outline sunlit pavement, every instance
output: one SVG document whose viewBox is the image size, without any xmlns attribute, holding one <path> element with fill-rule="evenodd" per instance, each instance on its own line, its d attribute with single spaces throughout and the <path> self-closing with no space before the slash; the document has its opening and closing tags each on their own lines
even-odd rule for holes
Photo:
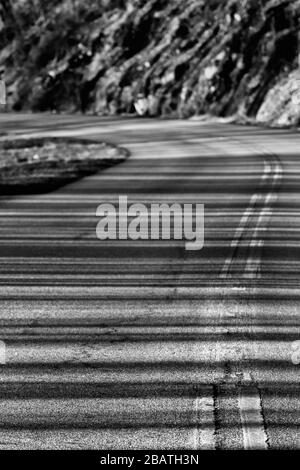
<svg viewBox="0 0 300 470">
<path fill-rule="evenodd" d="M 5 344 L 5 364 L 1 365 L 0 448 L 11 448 L 188 449 L 299 448 L 299 386 L 300 294 L 299 290 L 300 170 L 299 158 L 300 134 L 296 132 L 191 121 L 101 118 L 80 116 L 3 114 L 0 118 L 1 131 L 15 135 L 76 136 L 112 142 L 129 148 L 132 156 L 125 163 L 49 194 L 1 198 L 0 241 L 0 338 Z M 186 251 L 184 241 L 152 240 L 99 241 L 96 237 L 96 209 L 102 202 L 117 203 L 119 195 L 127 195 L 129 203 L 205 203 L 205 245 L 202 251 Z"/>
</svg>

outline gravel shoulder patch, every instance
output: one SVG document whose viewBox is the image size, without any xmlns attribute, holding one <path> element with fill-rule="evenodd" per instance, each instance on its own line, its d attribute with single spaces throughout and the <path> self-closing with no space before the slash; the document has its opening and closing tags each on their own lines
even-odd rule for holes
<svg viewBox="0 0 300 470">
<path fill-rule="evenodd" d="M 38 138 L 28 139 L 5 140 L 0 141 L 0 195 L 43 193 L 52 191 L 64 185 L 75 181 L 83 177 L 88 176 L 125 161 L 130 153 L 125 149 L 104 143 L 94 142 L 90 140 L 65 138 Z"/>
</svg>

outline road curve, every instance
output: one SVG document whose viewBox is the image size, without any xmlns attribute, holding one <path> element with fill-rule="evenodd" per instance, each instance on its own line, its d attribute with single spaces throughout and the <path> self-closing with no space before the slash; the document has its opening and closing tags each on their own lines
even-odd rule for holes
<svg viewBox="0 0 300 470">
<path fill-rule="evenodd" d="M 99 118 L 78 116 L 5 114 L 0 116 L 1 130 L 12 135 L 78 136 L 122 145 L 130 150 L 131 156 L 125 163 L 47 194 L 30 196 L 0 197 L 0 338 L 6 359 L 1 366 L 0 448 L 103 449 L 127 448 L 177 449 L 299 448 L 299 343 L 300 338 L 299 253 L 299 160 L 300 136 L 298 132 L 195 121 Z M 101 241 L 96 238 L 96 209 L 100 203 L 117 203 L 119 195 L 126 195 L 129 203 L 197 203 L 205 205 L 205 243 L 202 251 L 186 251 L 184 241 L 152 240 L 129 240 Z"/>
</svg>

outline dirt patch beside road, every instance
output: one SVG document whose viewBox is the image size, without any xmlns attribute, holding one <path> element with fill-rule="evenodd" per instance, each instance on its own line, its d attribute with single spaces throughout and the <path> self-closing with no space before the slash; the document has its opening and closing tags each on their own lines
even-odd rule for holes
<svg viewBox="0 0 300 470">
<path fill-rule="evenodd" d="M 26 139 L 6 140 L 0 142 L 0 194 L 19 194 L 42 193 L 51 191 L 85 176 L 91 175 L 116 164 L 123 162 L 129 155 L 126 149 L 103 143 L 95 142 L 88 140 L 64 138 L 37 138 L 33 139 Z"/>
</svg>

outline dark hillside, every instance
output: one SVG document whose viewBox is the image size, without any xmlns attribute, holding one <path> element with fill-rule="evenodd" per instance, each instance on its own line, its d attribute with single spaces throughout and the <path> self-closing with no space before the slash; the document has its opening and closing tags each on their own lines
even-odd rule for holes
<svg viewBox="0 0 300 470">
<path fill-rule="evenodd" d="M 298 72 L 294 72 L 298 66 L 298 23 L 300 7 L 300 0 L 84 0 L 14 0 L 0 0 L 1 7 L 0 36 L 1 49 L 0 65 L 5 68 L 9 106 L 14 109 L 73 111 L 94 112 L 104 114 L 133 113 L 156 115 L 176 115 L 187 117 L 196 114 L 211 113 L 223 116 L 237 113 L 262 120 L 297 122 L 300 116 Z M 274 94 L 280 98 L 274 109 Z"/>
</svg>

